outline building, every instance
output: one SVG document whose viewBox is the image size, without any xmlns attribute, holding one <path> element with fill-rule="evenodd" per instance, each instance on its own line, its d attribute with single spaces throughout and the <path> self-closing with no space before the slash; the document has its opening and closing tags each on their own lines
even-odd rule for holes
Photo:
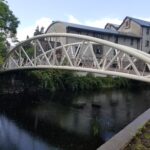
<svg viewBox="0 0 150 150">
<path fill-rule="evenodd" d="M 131 33 L 138 36 L 139 38 L 140 36 L 140 41 L 138 45 L 141 46 L 137 48 L 145 52 L 150 53 L 150 22 L 134 18 L 130 17 L 126 17 L 123 21 L 121 25 L 119 27 L 117 31 L 123 33 L 121 32 L 126 33 Z M 133 39 L 134 41 L 134 38 Z"/>
<path fill-rule="evenodd" d="M 117 30 L 105 29 L 98 28 L 86 26 L 82 25 L 74 24 L 66 22 L 56 21 L 51 24 L 46 31 L 46 33 L 55 33 L 53 32 L 60 33 L 72 33 L 76 34 L 87 35 L 103 39 L 113 42 L 129 46 L 139 49 L 140 49 L 140 45 L 139 45 L 141 37 L 140 36 L 133 33 L 127 33 L 129 32 L 122 33 L 124 32 L 118 32 Z"/>
<path fill-rule="evenodd" d="M 110 24 L 112 23 L 107 23 L 104 29 L 86 26 L 77 24 L 69 23 L 67 22 L 55 21 L 47 28 L 46 33 L 50 33 L 54 32 L 61 33 L 73 33 L 78 34 L 87 35 L 103 39 L 116 43 L 129 46 L 146 52 L 149 53 L 150 53 L 150 22 L 142 20 L 135 18 L 129 17 L 127 16 L 120 25 Z"/>
<path fill-rule="evenodd" d="M 105 25 L 105 29 L 113 30 L 117 31 L 117 30 L 119 27 L 119 25 L 110 23 L 108 23 Z"/>
<path fill-rule="evenodd" d="M 150 53 L 150 22 L 135 18 L 129 17 L 127 15 L 120 25 L 113 24 L 109 23 L 107 23 L 104 29 L 82 25 L 65 22 L 59 21 L 55 21 L 47 28 L 46 33 L 72 33 L 77 34 L 86 35 L 106 40 L 123 45 L 124 45 L 138 49 L 145 52 Z M 93 49 L 96 55 L 97 59 L 101 60 L 106 53 L 108 51 L 109 47 L 101 45 L 93 45 Z M 110 59 L 116 54 L 115 50 L 110 53 Z M 73 52 L 74 53 L 76 53 L 78 47 L 74 47 Z M 135 62 L 139 64 L 137 65 L 144 67 L 139 63 L 141 62 Z M 66 43 L 68 43 L 73 42 L 67 40 Z M 90 57 L 90 54 L 87 54 L 87 58 Z M 116 64 L 116 62 L 113 63 Z"/>
</svg>

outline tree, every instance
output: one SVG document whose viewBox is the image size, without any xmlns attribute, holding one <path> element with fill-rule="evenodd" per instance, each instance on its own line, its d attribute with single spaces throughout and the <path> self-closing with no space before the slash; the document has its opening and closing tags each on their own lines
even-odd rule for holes
<svg viewBox="0 0 150 150">
<path fill-rule="evenodd" d="M 34 33 L 34 36 L 42 34 L 44 34 L 44 27 L 41 27 L 39 30 L 39 26 L 37 26 Z"/>
<path fill-rule="evenodd" d="M 18 20 L 13 13 L 9 8 L 9 7 L 6 1 L 4 0 L 0 0 L 0 32 L 4 34 L 6 35 L 4 36 L 8 36 L 8 35 L 13 37 L 16 33 L 17 32 L 17 28 L 19 24 L 19 21 Z"/>
<path fill-rule="evenodd" d="M 11 38 L 15 37 L 15 36 L 17 32 L 17 28 L 19 24 L 19 20 L 18 20 L 10 9 L 6 1 L 4 0 L 0 0 L 0 65 L 3 61 L 4 57 L 5 57 L 8 43 L 7 44 L 6 38 L 11 37 Z"/>
</svg>

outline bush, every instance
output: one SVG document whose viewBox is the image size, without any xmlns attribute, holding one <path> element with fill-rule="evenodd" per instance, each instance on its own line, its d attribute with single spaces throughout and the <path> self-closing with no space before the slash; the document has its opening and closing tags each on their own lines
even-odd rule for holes
<svg viewBox="0 0 150 150">
<path fill-rule="evenodd" d="M 55 91 L 68 91 L 72 92 L 79 91 L 91 91 L 100 90 L 106 88 L 128 88 L 135 87 L 135 86 L 143 84 L 137 81 L 136 82 L 131 80 L 117 77 L 96 77 L 92 74 L 90 74 L 90 73 L 85 76 L 77 76 L 74 72 L 61 70 L 51 70 L 43 71 L 39 70 L 41 71 L 20 71 L 8 74 L 7 74 L 4 76 L 6 80 L 11 80 L 12 77 L 17 83 L 18 81 L 19 80 L 25 89 L 39 89 L 48 90 L 52 92 Z M 12 76 L 11 78 L 9 77 Z"/>
</svg>

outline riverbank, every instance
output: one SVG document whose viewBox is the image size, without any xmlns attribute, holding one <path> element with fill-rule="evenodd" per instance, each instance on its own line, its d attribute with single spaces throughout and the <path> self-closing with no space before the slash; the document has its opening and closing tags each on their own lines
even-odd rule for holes
<svg viewBox="0 0 150 150">
<path fill-rule="evenodd" d="M 140 129 L 136 135 L 125 148 L 124 150 L 149 150 L 150 148 L 150 119 L 144 126 L 144 127 Z"/>
<path fill-rule="evenodd" d="M 150 120 L 150 115 L 149 117 L 150 112 L 150 108 L 148 108 L 148 109 L 134 120 L 119 132 L 115 135 L 109 140 L 97 149 L 98 150 L 125 150 L 123 149 L 128 150 L 149 150 L 149 148 L 147 149 L 142 148 L 140 144 L 139 146 L 139 142 L 136 146 L 138 147 L 133 147 L 133 149 L 125 149 L 125 148 L 131 141 L 131 144 L 135 143 L 133 142 L 134 140 L 132 141 L 133 138 L 137 137 L 138 140 L 139 138 L 140 137 L 136 136 L 137 132 L 138 134 L 141 132 L 139 132 L 142 127 Z M 143 138 L 149 138 L 149 135 L 145 135 L 147 136 Z M 141 136 L 142 137 L 144 132 L 143 132 L 140 134 Z M 144 130 L 147 131 L 147 130 L 148 129 Z"/>
<path fill-rule="evenodd" d="M 1 84 L 0 87 L 1 88 L 7 89 L 11 91 L 14 89 L 15 91 L 32 90 L 47 90 L 51 92 L 60 91 L 78 92 L 83 91 L 98 91 L 104 89 L 113 89 L 111 88 L 120 89 L 127 89 L 134 88 L 132 89 L 139 88 L 148 87 L 149 85 L 150 84 L 140 82 L 118 77 L 102 77 L 96 76 L 95 78 L 94 74 L 88 73 L 88 74 L 84 76 L 80 76 L 78 75 L 74 72 L 58 70 L 36 71 L 38 70 L 34 71 L 21 71 L 11 72 L 3 74 L 0 75 Z"/>
</svg>

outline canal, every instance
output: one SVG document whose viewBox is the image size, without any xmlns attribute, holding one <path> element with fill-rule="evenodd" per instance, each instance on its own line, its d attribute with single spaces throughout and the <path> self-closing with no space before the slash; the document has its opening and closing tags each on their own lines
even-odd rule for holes
<svg viewBox="0 0 150 150">
<path fill-rule="evenodd" d="M 106 141 L 110 139 L 114 135 L 139 115 L 143 112 L 150 107 L 150 94 L 149 90 L 145 90 L 134 90 L 130 91 L 126 90 L 105 90 L 95 93 L 90 92 L 77 94 L 78 93 L 67 94 L 69 93 L 56 93 L 54 94 L 46 92 L 29 93 L 13 94 L 0 94 L 0 150 L 94 150 Z"/>
</svg>

